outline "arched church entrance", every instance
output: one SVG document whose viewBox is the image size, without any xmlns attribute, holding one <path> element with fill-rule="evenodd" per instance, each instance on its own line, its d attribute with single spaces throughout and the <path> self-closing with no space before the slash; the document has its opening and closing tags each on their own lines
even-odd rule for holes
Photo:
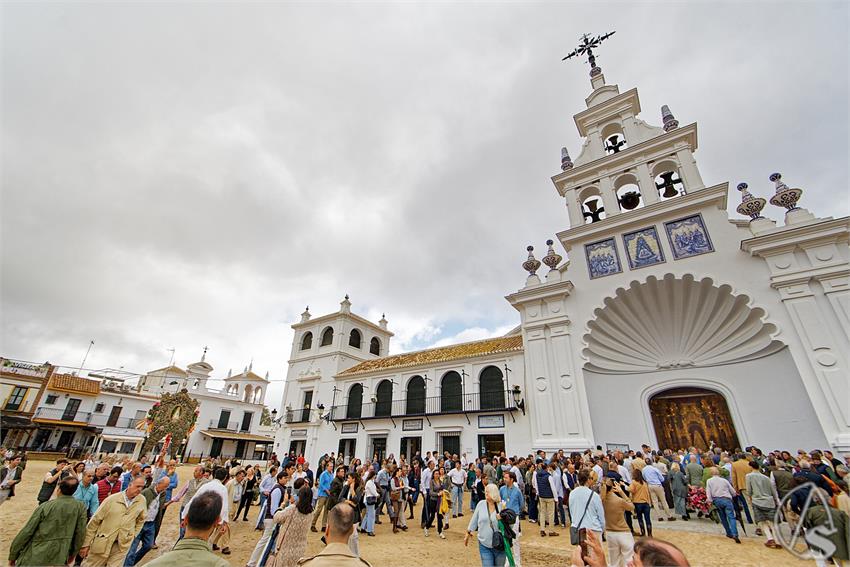
<svg viewBox="0 0 850 567">
<path fill-rule="evenodd" d="M 712 443 L 730 451 L 740 445 L 726 399 L 719 393 L 709 389 L 693 387 L 680 387 L 662 391 L 652 396 L 648 402 L 659 449 L 670 449 L 674 451 L 692 446 L 707 451 Z"/>
</svg>

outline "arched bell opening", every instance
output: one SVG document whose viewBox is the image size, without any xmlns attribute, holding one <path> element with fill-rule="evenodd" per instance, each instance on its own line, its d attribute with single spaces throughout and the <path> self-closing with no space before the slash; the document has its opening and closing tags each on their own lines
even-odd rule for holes
<svg viewBox="0 0 850 567">
<path fill-rule="evenodd" d="M 679 172 L 678 164 L 672 160 L 665 160 L 654 165 L 652 169 L 652 174 L 656 188 L 661 200 L 665 200 L 686 194 L 684 183 Z"/>
<path fill-rule="evenodd" d="M 597 222 L 606 218 L 605 208 L 599 190 L 595 187 L 587 187 L 579 193 L 579 199 L 581 203 L 582 213 L 586 224 Z"/>
<path fill-rule="evenodd" d="M 643 201 L 640 188 L 636 176 L 630 172 L 619 176 L 615 179 L 614 186 L 621 211 L 633 210 L 643 206 Z"/>
<path fill-rule="evenodd" d="M 628 144 L 622 128 L 622 124 L 614 122 L 607 125 L 601 130 L 601 136 L 603 140 L 603 144 L 606 154 L 610 155 L 622 151 L 628 147 Z"/>
</svg>

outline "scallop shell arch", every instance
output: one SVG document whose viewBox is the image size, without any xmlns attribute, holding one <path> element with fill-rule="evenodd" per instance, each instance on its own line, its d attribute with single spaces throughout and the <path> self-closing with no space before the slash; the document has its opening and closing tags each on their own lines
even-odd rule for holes
<svg viewBox="0 0 850 567">
<path fill-rule="evenodd" d="M 587 324 L 590 332 L 584 336 L 586 369 L 602 373 L 640 373 L 675 368 L 713 366 L 740 362 L 769 355 L 784 348 L 784 344 L 772 337 L 778 332 L 774 325 L 764 322 L 764 309 L 749 306 L 750 298 L 744 294 L 733 295 L 731 286 L 725 284 L 717 286 L 712 279 L 707 277 L 697 281 L 689 274 L 679 278 L 667 273 L 661 280 L 651 275 L 644 283 L 633 281 L 628 289 L 618 288 L 614 297 L 605 298 L 604 307 L 594 310 L 595 319 Z"/>
</svg>

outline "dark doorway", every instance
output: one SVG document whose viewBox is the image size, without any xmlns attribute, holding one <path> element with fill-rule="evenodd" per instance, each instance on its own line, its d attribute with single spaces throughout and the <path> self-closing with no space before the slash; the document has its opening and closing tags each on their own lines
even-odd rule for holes
<svg viewBox="0 0 850 567">
<path fill-rule="evenodd" d="M 306 444 L 306 440 L 294 440 L 290 442 L 290 447 L 289 451 L 294 453 L 297 457 L 303 454 L 305 449 Z"/>
<path fill-rule="evenodd" d="M 39 429 L 31 446 L 32 448 L 37 450 L 41 450 L 47 442 L 53 430 Z"/>
<path fill-rule="evenodd" d="M 230 410 L 221 410 L 217 428 L 220 429 L 227 429 L 229 420 L 231 414 Z"/>
<path fill-rule="evenodd" d="M 223 443 L 223 439 L 218 438 L 214 438 L 211 443 L 210 456 L 213 457 L 217 457 L 221 454 Z"/>
<path fill-rule="evenodd" d="M 79 407 L 81 403 L 80 399 L 72 398 L 68 400 L 65 410 L 61 419 L 64 421 L 74 421 Z"/>
<path fill-rule="evenodd" d="M 349 461 L 355 458 L 356 443 L 356 439 L 348 438 L 339 440 L 338 451 L 337 455 L 343 455 L 344 458 L 348 456 Z"/>
<path fill-rule="evenodd" d="M 358 419 L 361 417 L 363 396 L 363 385 L 358 383 L 353 385 L 349 390 L 346 413 L 346 418 L 351 419 Z"/>
<path fill-rule="evenodd" d="M 480 376 L 480 409 L 484 410 L 505 409 L 505 394 L 506 394 L 502 371 L 498 368 L 494 366 L 488 366 L 482 372 Z"/>
<path fill-rule="evenodd" d="M 422 442 L 421 437 L 401 437 L 400 451 L 400 455 L 403 455 L 408 463 L 410 463 L 413 456 L 418 452 L 421 454 L 421 446 Z"/>
<path fill-rule="evenodd" d="M 505 439 L 503 434 L 491 434 L 487 435 L 478 435 L 479 455 L 483 456 L 485 455 L 489 457 L 498 456 L 505 450 Z"/>
<path fill-rule="evenodd" d="M 421 415 L 425 413 L 426 395 L 426 386 L 423 377 L 418 375 L 412 377 L 407 384 L 406 403 L 406 415 Z"/>
<path fill-rule="evenodd" d="M 376 400 L 374 414 L 375 417 L 388 417 L 391 415 L 392 403 L 393 383 L 389 380 L 383 380 L 378 386 L 376 390 Z"/>
<path fill-rule="evenodd" d="M 387 437 L 371 437 L 372 455 L 377 455 L 377 459 L 380 461 L 386 457 L 387 443 Z"/>
<path fill-rule="evenodd" d="M 57 443 L 57 450 L 62 451 L 67 451 L 71 444 L 76 434 L 76 431 L 63 431 Z"/>
<path fill-rule="evenodd" d="M 706 451 L 712 442 L 725 450 L 732 450 L 740 445 L 726 400 L 721 394 L 707 389 L 691 387 L 666 390 L 655 395 L 650 399 L 649 404 L 659 449 L 670 449 L 674 451 L 691 447 Z"/>
<path fill-rule="evenodd" d="M 444 435 L 440 437 L 441 442 L 440 453 L 441 455 L 448 451 L 452 455 L 461 455 L 460 444 L 460 435 Z"/>
<path fill-rule="evenodd" d="M 245 432 L 249 432 L 250 430 L 253 414 L 253 412 L 244 412 L 240 430 Z"/>
<path fill-rule="evenodd" d="M 443 376 L 441 380 L 440 405 L 440 410 L 442 413 L 453 412 L 458 412 L 462 411 L 462 380 L 460 374 L 454 371 L 450 371 Z"/>
<path fill-rule="evenodd" d="M 310 411 L 312 403 L 313 395 L 313 390 L 309 390 L 304 392 L 304 401 L 302 405 L 302 409 L 301 413 L 300 422 L 308 422 L 310 419 Z"/>
<path fill-rule="evenodd" d="M 239 459 L 243 459 L 244 457 L 247 442 L 244 440 L 238 440 L 236 445 L 235 456 Z"/>
<path fill-rule="evenodd" d="M 113 427 L 117 424 L 122 408 L 121 406 L 113 406 L 109 416 L 106 423 L 107 426 Z"/>
</svg>

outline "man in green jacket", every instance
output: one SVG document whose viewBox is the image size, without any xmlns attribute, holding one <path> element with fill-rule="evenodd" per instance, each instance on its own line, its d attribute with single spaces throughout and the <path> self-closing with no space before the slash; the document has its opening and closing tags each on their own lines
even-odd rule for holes
<svg viewBox="0 0 850 567">
<path fill-rule="evenodd" d="M 222 504 L 221 495 L 211 491 L 203 493 L 191 501 L 184 520 L 186 529 L 184 538 L 178 541 L 172 550 L 149 562 L 146 567 L 229 567 L 230 565 L 226 560 L 214 554 L 208 541 L 211 535 L 220 523 L 220 515 Z"/>
<path fill-rule="evenodd" d="M 9 557 L 9 564 L 15 566 L 54 566 L 65 565 L 74 559 L 85 538 L 87 517 L 84 503 L 72 498 L 79 482 L 75 476 L 71 476 L 59 482 L 60 495 L 54 500 L 49 501 L 36 508 L 27 522 L 12 542 Z"/>
</svg>

